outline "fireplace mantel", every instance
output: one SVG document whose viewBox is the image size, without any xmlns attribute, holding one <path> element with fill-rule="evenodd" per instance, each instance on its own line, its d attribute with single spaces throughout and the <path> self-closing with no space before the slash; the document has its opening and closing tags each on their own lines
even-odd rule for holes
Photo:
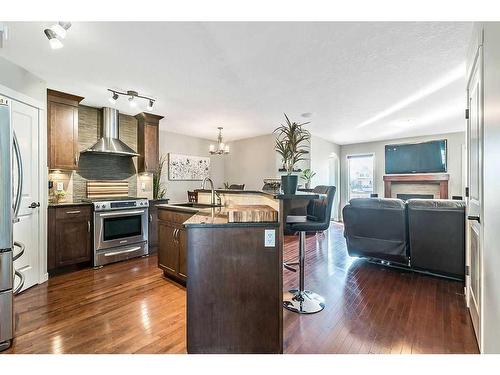
<svg viewBox="0 0 500 375">
<path fill-rule="evenodd" d="M 429 174 L 411 174 L 389 175 L 383 175 L 385 196 L 387 198 L 393 197 L 391 191 L 393 183 L 400 184 L 435 184 L 439 185 L 439 199 L 448 199 L 448 188 L 449 174 L 443 173 L 433 174 L 427 173 Z"/>
</svg>

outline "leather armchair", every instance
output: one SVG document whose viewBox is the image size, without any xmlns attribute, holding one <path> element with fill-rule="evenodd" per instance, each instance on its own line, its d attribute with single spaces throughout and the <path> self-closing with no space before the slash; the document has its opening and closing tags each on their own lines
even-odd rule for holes
<svg viewBox="0 0 500 375">
<path fill-rule="evenodd" d="M 383 198 L 354 198 L 343 208 L 344 236 L 346 239 L 348 252 L 350 256 L 366 257 L 408 265 L 409 261 L 409 251 L 408 240 L 407 219 L 405 203 L 401 199 Z"/>
</svg>

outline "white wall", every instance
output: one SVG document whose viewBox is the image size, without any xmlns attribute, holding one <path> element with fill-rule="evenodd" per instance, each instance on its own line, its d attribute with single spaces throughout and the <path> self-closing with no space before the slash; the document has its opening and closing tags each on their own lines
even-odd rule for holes
<svg viewBox="0 0 500 375">
<path fill-rule="evenodd" d="M 275 134 L 270 134 L 231 142 L 229 142 L 230 150 L 230 154 L 225 157 L 224 169 L 225 175 L 225 181 L 231 184 L 245 184 L 245 189 L 250 190 L 260 190 L 263 186 L 263 179 L 280 176 L 278 170 L 280 166 L 279 158 L 274 149 L 275 141 Z"/>
<path fill-rule="evenodd" d="M 37 77 L 18 65 L 12 63 L 4 58 L 0 57 L 0 84 L 29 97 L 37 100 L 44 104 L 46 103 L 46 90 L 47 86 L 46 82 Z"/>
<path fill-rule="evenodd" d="M 347 171 L 347 156 L 355 154 L 366 154 L 373 153 L 375 156 L 374 161 L 375 165 L 374 176 L 375 181 L 374 186 L 374 193 L 378 193 L 380 197 L 384 197 L 384 186 L 383 177 L 385 173 L 385 145 L 395 143 L 402 143 L 421 142 L 440 139 L 447 139 L 447 143 L 448 155 L 447 153 L 448 173 L 450 175 L 449 186 L 449 196 L 456 195 L 464 196 L 463 192 L 462 165 L 462 148 L 465 143 L 465 132 L 460 132 L 419 137 L 396 139 L 374 142 L 345 145 L 341 145 L 341 208 L 347 203 L 348 180 Z"/>
<path fill-rule="evenodd" d="M 160 151 L 160 155 L 166 155 L 169 153 L 173 153 L 196 156 L 209 156 L 209 145 L 216 142 L 210 140 L 173 133 L 162 130 L 162 123 L 160 123 L 160 135 L 159 139 Z M 201 187 L 201 181 L 168 181 L 168 167 L 166 164 L 162 180 L 165 184 L 167 189 L 166 198 L 171 199 L 171 202 L 187 202 L 187 191 L 197 189 Z M 210 171 L 210 176 L 214 182 L 215 187 L 222 187 L 224 180 L 224 156 L 211 156 Z M 168 120 L 162 120 L 164 124 Z"/>
<path fill-rule="evenodd" d="M 311 136 L 311 142 L 310 167 L 312 171 L 316 173 L 312 180 L 311 186 L 322 185 L 330 185 L 332 182 L 332 176 L 330 176 L 330 158 L 333 154 L 340 158 L 340 146 L 316 136 Z"/>
<path fill-rule="evenodd" d="M 484 88 L 484 107 L 483 192 L 482 208 L 483 212 L 481 219 L 483 235 L 482 241 L 483 261 L 482 259 L 483 270 L 482 317 L 483 315 L 482 329 L 483 353 L 500 353 L 500 253 L 499 249 L 500 205 L 500 117 L 499 105 L 500 101 L 500 44 L 500 23 L 484 23 L 484 66 Z"/>
<path fill-rule="evenodd" d="M 337 220 L 339 217 L 340 193 L 340 167 L 339 163 L 340 157 L 340 146 L 316 136 L 312 136 L 311 140 L 310 169 L 317 174 L 312 178 L 311 186 L 313 187 L 319 185 L 327 185 L 336 186 L 337 189 L 335 195 L 332 213 L 333 219 Z"/>
</svg>

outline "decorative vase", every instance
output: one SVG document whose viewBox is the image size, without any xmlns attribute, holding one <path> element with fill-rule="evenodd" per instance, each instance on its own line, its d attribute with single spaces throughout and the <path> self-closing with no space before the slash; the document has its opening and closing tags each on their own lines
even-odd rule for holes
<svg viewBox="0 0 500 375">
<path fill-rule="evenodd" d="M 281 187 L 284 195 L 285 194 L 289 194 L 287 195 L 295 194 L 297 189 L 298 181 L 298 176 L 296 175 L 282 175 L 281 178 Z"/>
</svg>

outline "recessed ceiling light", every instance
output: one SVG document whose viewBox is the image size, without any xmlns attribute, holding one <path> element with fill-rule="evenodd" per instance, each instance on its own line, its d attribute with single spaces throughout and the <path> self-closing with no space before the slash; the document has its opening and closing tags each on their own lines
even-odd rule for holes
<svg viewBox="0 0 500 375">
<path fill-rule="evenodd" d="M 44 32 L 47 37 L 49 41 L 49 43 L 52 49 L 59 49 L 63 47 L 63 43 L 58 39 L 57 38 L 55 32 L 51 29 L 45 29 Z"/>
</svg>

